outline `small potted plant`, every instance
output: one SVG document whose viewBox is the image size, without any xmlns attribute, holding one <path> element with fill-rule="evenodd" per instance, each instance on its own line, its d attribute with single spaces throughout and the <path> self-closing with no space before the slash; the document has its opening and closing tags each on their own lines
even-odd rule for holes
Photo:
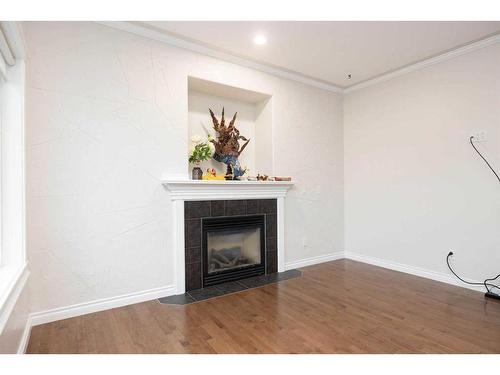
<svg viewBox="0 0 500 375">
<path fill-rule="evenodd" d="M 190 139 L 195 145 L 191 152 L 189 156 L 189 162 L 195 165 L 192 171 L 192 180 L 201 180 L 203 175 L 202 169 L 200 167 L 200 163 L 207 160 L 211 159 L 212 155 L 212 150 L 207 142 L 202 142 L 200 137 L 195 136 Z"/>
</svg>

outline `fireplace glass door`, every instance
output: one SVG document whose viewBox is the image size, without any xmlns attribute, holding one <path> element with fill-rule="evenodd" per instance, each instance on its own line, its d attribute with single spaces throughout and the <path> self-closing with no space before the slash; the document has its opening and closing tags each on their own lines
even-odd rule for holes
<svg viewBox="0 0 500 375">
<path fill-rule="evenodd" d="M 261 228 L 250 228 L 248 229 L 226 230 L 208 233 L 207 246 L 208 254 L 208 274 L 212 274 L 221 271 L 239 268 L 243 268 L 261 263 L 260 240 L 261 233 Z"/>
<path fill-rule="evenodd" d="M 265 266 L 265 220 L 263 215 L 254 215 L 250 216 L 203 219 L 203 285 L 206 286 L 256 275 L 264 274 Z"/>
</svg>

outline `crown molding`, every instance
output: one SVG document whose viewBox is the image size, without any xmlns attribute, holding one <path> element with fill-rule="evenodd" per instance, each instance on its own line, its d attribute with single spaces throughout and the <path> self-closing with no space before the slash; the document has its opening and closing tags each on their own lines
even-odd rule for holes
<svg viewBox="0 0 500 375">
<path fill-rule="evenodd" d="M 349 93 L 384 82 L 403 75 L 431 66 L 469 53 L 500 42 L 500 34 L 494 35 L 466 45 L 418 62 L 390 72 L 348 87 L 343 90 L 343 93 Z"/>
<path fill-rule="evenodd" d="M 451 50 L 433 57 L 420 61 L 347 87 L 343 88 L 339 86 L 276 67 L 260 63 L 206 46 L 202 44 L 186 40 L 167 33 L 155 30 L 133 22 L 117 21 L 96 22 L 96 23 L 116 29 L 168 44 L 175 47 L 184 49 L 256 70 L 278 77 L 302 83 L 311 86 L 337 93 L 346 94 L 381 83 L 406 74 L 467 54 L 488 46 L 496 44 L 500 42 L 500 33 Z"/>
<path fill-rule="evenodd" d="M 202 44 L 189 41 L 172 35 L 165 32 L 158 31 L 141 25 L 136 23 L 121 21 L 103 21 L 96 23 L 116 29 L 124 31 L 147 38 L 168 44 L 172 46 L 188 50 L 221 60 L 252 69 L 278 77 L 298 82 L 318 88 L 337 93 L 342 93 L 344 89 L 338 86 L 283 69 L 260 63 L 206 46 Z"/>
</svg>

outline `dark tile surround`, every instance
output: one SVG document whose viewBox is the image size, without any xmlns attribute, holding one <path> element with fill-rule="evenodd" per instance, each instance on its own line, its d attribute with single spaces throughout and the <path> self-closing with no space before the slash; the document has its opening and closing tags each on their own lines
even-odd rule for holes
<svg viewBox="0 0 500 375">
<path fill-rule="evenodd" d="M 262 214 L 266 215 L 266 274 L 272 274 L 277 272 L 277 203 L 276 199 L 258 199 L 256 200 L 227 200 L 205 201 L 185 201 L 184 210 L 185 208 L 185 259 L 186 291 L 192 291 L 201 288 L 202 273 L 201 256 L 201 218 L 224 216 L 236 216 L 256 214 Z"/>
<path fill-rule="evenodd" d="M 300 277 L 303 274 L 298 270 L 290 270 L 285 272 L 263 275 L 249 278 L 208 287 L 206 288 L 189 291 L 181 295 L 176 295 L 158 299 L 159 303 L 166 304 L 184 305 L 205 300 L 216 297 L 219 297 L 228 294 L 242 291 L 294 278 Z"/>
</svg>

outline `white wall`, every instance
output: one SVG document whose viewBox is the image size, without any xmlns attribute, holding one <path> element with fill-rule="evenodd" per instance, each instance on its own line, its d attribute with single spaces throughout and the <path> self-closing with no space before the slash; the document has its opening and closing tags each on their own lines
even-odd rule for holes
<svg viewBox="0 0 500 375">
<path fill-rule="evenodd" d="M 451 248 L 455 251 L 454 264 L 462 276 L 482 281 L 485 277 L 498 274 L 500 262 L 500 187 L 494 176 L 478 157 L 468 143 L 468 136 L 472 131 L 483 130 L 488 131 L 488 142 L 482 143 L 480 149 L 500 172 L 500 44 L 492 46 L 346 95 L 344 100 L 345 158 L 345 204 L 346 250 L 377 258 L 434 272 L 448 274 L 444 257 Z"/>
<path fill-rule="evenodd" d="M 272 176 L 276 175 L 274 172 L 274 150 L 273 143 L 274 145 L 273 129 L 272 125 L 273 121 L 273 116 L 272 112 L 273 108 L 272 103 L 272 97 L 256 104 L 255 136 L 255 138 L 258 142 L 255 153 L 255 171 L 249 171 L 249 175 L 255 176 L 257 174 Z"/>
<path fill-rule="evenodd" d="M 44 23 L 25 23 L 28 46 L 27 77 L 27 172 L 28 248 L 32 271 L 31 282 L 32 311 L 36 312 L 171 285 L 173 281 L 172 247 L 169 243 L 171 207 L 168 194 L 159 182 L 171 174 L 186 174 L 188 145 L 188 75 L 254 91 L 272 94 L 275 174 L 293 176 L 298 183 L 289 193 L 286 205 L 286 262 L 332 253 L 343 249 L 343 160 L 342 101 L 340 95 L 279 78 L 92 23 Z M 301 245 L 305 236 L 307 247 Z"/>
</svg>

